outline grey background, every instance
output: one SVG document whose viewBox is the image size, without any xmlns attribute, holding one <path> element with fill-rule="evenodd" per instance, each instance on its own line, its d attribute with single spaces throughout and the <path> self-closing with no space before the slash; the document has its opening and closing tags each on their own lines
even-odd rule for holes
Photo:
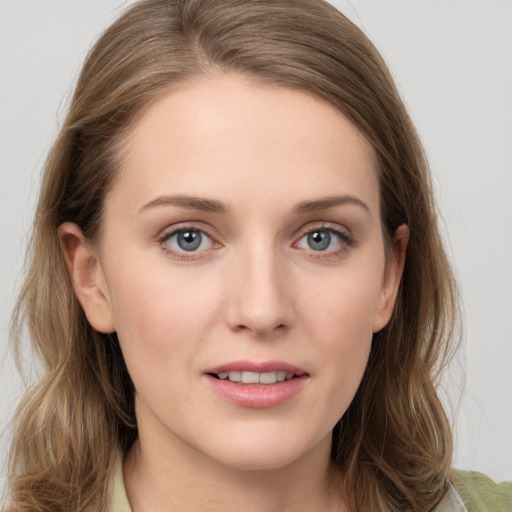
<svg viewBox="0 0 512 512">
<path fill-rule="evenodd" d="M 368 33 L 389 64 L 420 133 L 432 166 L 448 245 L 461 286 L 464 302 L 464 347 L 454 368 L 445 378 L 446 401 L 453 418 L 456 437 L 455 467 L 483 470 L 496 480 L 512 479 L 512 340 L 510 325 L 512 305 L 512 0 L 356 0 L 332 2 Z M 8 351 L 8 323 L 22 266 L 23 254 L 45 154 L 56 133 L 83 58 L 97 35 L 130 1 L 117 0 L 0 0 L 0 429 L 0 491 L 2 486 L 9 435 L 9 420 L 23 389 Z"/>
</svg>

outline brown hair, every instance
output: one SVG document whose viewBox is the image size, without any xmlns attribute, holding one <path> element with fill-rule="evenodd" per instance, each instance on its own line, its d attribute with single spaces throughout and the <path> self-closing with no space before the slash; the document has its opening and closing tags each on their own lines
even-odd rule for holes
<svg viewBox="0 0 512 512">
<path fill-rule="evenodd" d="M 30 246 L 29 268 L 13 318 L 13 338 L 19 350 L 22 326 L 27 324 L 32 345 L 45 364 L 41 380 L 26 394 L 17 411 L 9 477 L 12 510 L 64 511 L 107 510 L 112 476 L 119 461 L 137 435 L 133 403 L 133 389 L 115 336 L 98 333 L 89 325 L 72 290 L 56 229 L 67 220 L 78 224 L 87 238 L 94 239 L 101 227 L 103 199 L 114 182 L 123 139 L 135 116 L 174 84 L 199 75 L 228 72 L 243 73 L 266 83 L 307 90 L 331 103 L 344 113 L 372 143 L 379 160 L 383 231 L 390 241 L 399 225 L 406 223 L 411 232 L 402 284 L 391 321 L 374 339 L 367 369 L 356 396 L 333 432 L 332 458 L 342 471 L 354 510 L 432 510 L 445 491 L 452 450 L 451 430 L 435 389 L 439 373 L 448 357 L 456 310 L 455 285 L 440 238 L 427 167 L 422 147 L 382 58 L 364 34 L 333 7 L 321 0 L 144 0 L 133 5 L 100 38 L 86 60 L 65 121 L 47 161 Z"/>
</svg>

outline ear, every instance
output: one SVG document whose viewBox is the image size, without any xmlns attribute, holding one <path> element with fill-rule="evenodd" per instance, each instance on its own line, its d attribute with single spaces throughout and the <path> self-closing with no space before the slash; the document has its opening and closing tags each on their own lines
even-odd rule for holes
<svg viewBox="0 0 512 512">
<path fill-rule="evenodd" d="M 84 236 L 80 228 L 74 223 L 66 222 L 59 226 L 58 233 L 74 290 L 79 301 L 91 326 L 98 331 L 104 333 L 114 332 L 115 328 L 109 296 L 103 272 L 96 252 L 93 246 Z"/>
<path fill-rule="evenodd" d="M 393 242 L 393 247 L 386 264 L 378 305 L 374 318 L 373 331 L 375 333 L 383 329 L 390 319 L 393 311 L 404 267 L 405 266 L 406 252 L 410 234 L 409 229 L 407 225 L 401 225 L 397 230 Z"/>
</svg>

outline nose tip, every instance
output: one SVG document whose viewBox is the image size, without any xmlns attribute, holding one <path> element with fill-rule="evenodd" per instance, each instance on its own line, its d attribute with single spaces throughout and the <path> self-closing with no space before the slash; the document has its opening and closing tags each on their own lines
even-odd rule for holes
<svg viewBox="0 0 512 512">
<path fill-rule="evenodd" d="M 284 274 L 272 260 L 257 264 L 253 260 L 252 264 L 245 264 L 237 276 L 231 279 L 230 297 L 227 314 L 227 318 L 230 328 L 238 332 L 247 332 L 259 337 L 274 335 L 286 331 L 291 325 L 293 317 L 293 309 L 290 298 L 289 281 Z"/>
<path fill-rule="evenodd" d="M 240 332 L 241 331 L 247 331 L 259 337 L 265 336 L 271 333 L 277 333 L 286 330 L 287 326 L 284 319 L 277 315 L 268 308 L 265 310 L 259 308 L 245 310 L 244 314 L 238 317 L 238 321 L 233 324 L 233 330 Z"/>
</svg>

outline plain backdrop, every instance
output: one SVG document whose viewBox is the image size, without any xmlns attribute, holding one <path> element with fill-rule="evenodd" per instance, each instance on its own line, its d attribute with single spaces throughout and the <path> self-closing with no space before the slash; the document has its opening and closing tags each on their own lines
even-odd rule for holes
<svg viewBox="0 0 512 512">
<path fill-rule="evenodd" d="M 448 246 L 461 286 L 465 309 L 463 347 L 458 363 L 444 381 L 450 403 L 456 438 L 455 467 L 484 471 L 496 480 L 512 479 L 512 336 L 509 322 L 512 316 L 512 0 L 356 0 L 334 2 L 346 15 L 363 28 L 387 60 L 424 143 L 431 164 Z M 9 435 L 9 420 L 23 389 L 8 351 L 8 322 L 20 276 L 25 246 L 45 155 L 64 115 L 67 103 L 82 60 L 98 34 L 130 1 L 122 0 L 0 0 L 0 430 L 0 465 L 4 474 Z M 462 394 L 463 378 L 467 383 Z"/>
</svg>

